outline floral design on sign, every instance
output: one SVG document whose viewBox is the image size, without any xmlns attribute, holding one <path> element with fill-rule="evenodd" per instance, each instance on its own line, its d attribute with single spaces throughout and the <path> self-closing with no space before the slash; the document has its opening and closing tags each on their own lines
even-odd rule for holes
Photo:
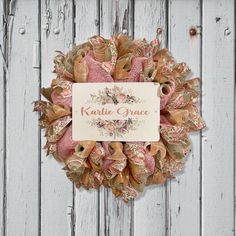
<svg viewBox="0 0 236 236">
<path fill-rule="evenodd" d="M 109 136 L 114 138 L 115 139 L 118 137 L 123 137 L 124 134 L 129 133 L 129 131 L 137 129 L 135 128 L 140 125 L 141 121 L 135 118 L 130 118 L 123 120 L 104 120 L 100 118 L 96 118 L 98 119 L 94 119 L 90 122 L 90 125 L 98 128 L 101 136 Z"/>
<path fill-rule="evenodd" d="M 126 104 L 141 103 L 141 100 L 137 97 L 133 95 L 131 90 L 129 89 L 125 89 L 122 87 L 121 87 L 114 85 L 114 87 L 110 88 L 106 87 L 102 90 L 100 90 L 99 89 L 98 94 L 90 94 L 91 100 L 87 102 L 90 103 L 96 103 L 101 105 L 110 104 L 116 104 L 114 105 L 121 104 Z"/>
</svg>

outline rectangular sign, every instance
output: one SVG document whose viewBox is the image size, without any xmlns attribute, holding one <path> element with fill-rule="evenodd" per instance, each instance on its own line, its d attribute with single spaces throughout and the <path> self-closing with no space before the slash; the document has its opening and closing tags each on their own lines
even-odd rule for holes
<svg viewBox="0 0 236 236">
<path fill-rule="evenodd" d="M 73 84 L 72 93 L 72 138 L 76 141 L 90 140 L 101 141 L 158 141 L 160 137 L 159 127 L 160 125 L 160 96 L 159 89 L 160 87 L 158 83 L 146 82 L 139 83 L 135 82 L 127 82 L 125 83 L 77 83 Z"/>
</svg>

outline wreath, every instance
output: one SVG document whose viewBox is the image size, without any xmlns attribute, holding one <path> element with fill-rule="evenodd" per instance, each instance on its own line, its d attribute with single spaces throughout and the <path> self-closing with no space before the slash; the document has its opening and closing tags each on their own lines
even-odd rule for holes
<svg viewBox="0 0 236 236">
<path fill-rule="evenodd" d="M 165 183 L 168 179 L 175 178 L 176 173 L 182 170 L 185 158 L 190 149 L 190 140 L 187 133 L 205 128 L 205 124 L 200 115 L 197 106 L 199 94 L 199 78 L 187 79 L 191 69 L 184 63 L 176 63 L 167 48 L 161 49 L 159 41 L 155 39 L 149 43 L 145 40 L 131 40 L 128 36 L 120 34 L 107 39 L 100 36 L 93 36 L 87 42 L 76 46 L 66 54 L 59 52 L 54 61 L 54 71 L 56 75 L 49 88 L 42 88 L 41 93 L 48 101 L 35 101 L 34 106 L 34 111 L 42 112 L 39 121 L 41 128 L 45 129 L 47 155 L 53 155 L 56 160 L 62 162 L 67 176 L 78 188 L 82 186 L 86 189 L 103 187 L 112 188 L 113 195 L 120 196 L 126 202 L 135 197 L 144 190 L 145 185 Z M 73 141 L 72 136 L 72 83 L 85 83 L 87 82 L 158 82 L 160 86 L 160 140 L 156 142 L 119 142 Z"/>
</svg>

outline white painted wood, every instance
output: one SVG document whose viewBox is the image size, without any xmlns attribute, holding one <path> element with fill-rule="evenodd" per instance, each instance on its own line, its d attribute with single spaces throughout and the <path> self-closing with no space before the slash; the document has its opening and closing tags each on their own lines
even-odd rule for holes
<svg viewBox="0 0 236 236">
<path fill-rule="evenodd" d="M 6 90 L 7 107 L 6 116 L 6 150 L 7 180 L 6 229 L 6 235 L 37 235 L 39 228 L 39 153 L 39 138 L 38 115 L 32 112 L 33 108 L 32 101 L 37 100 L 39 92 L 39 68 L 33 68 L 32 60 L 34 56 L 33 49 L 35 42 L 39 40 L 38 27 L 38 1 L 28 0 L 9 2 L 8 31 L 8 62 L 9 75 L 7 79 Z"/>
<path fill-rule="evenodd" d="M 5 16 L 4 7 L 4 3 L 2 0 L 0 3 L 0 173 L 0 224 L 0 235 L 3 235 L 4 231 L 4 205 L 3 207 L 4 201 L 4 188 L 5 190 L 4 181 L 4 172 L 5 174 L 4 167 L 5 150 L 4 143 L 4 132 L 5 128 L 4 127 L 5 117 L 4 110 L 5 102 L 4 97 L 5 93 L 4 88 L 4 71 L 5 57 L 4 53 L 5 47 L 4 42 L 5 28 L 3 24 L 4 14 Z"/>
<path fill-rule="evenodd" d="M 203 1 L 203 57 L 203 82 L 202 87 L 203 91 L 202 106 L 203 116 L 207 124 L 208 128 L 203 134 L 202 139 L 202 235 L 206 236 L 211 235 L 219 236 L 226 235 L 234 235 L 234 126 L 234 117 L 235 73 L 234 64 L 235 66 L 235 49 L 234 0 L 218 0 L 214 1 L 208 0 Z"/>
<path fill-rule="evenodd" d="M 145 38 L 150 41 L 151 40 L 157 37 L 157 29 L 158 29 L 162 32 L 159 35 L 160 42 L 162 43 L 162 47 L 167 46 L 167 20 L 167 4 L 166 0 L 151 1 L 145 0 L 144 1 L 140 0 L 135 0 L 135 5 L 134 3 L 135 8 L 134 17 L 134 37 L 137 38 Z"/>
<path fill-rule="evenodd" d="M 86 1 L 86 0 L 75 1 L 75 43 L 77 44 L 82 43 L 88 40 L 88 38 L 93 36 L 99 34 L 99 4 L 98 6 L 99 1 L 97 0 Z"/>
<path fill-rule="evenodd" d="M 114 33 L 122 33 L 127 34 L 131 36 L 133 35 L 133 2 L 130 0 L 113 0 L 111 1 L 107 0 L 104 0 L 100 1 L 100 29 L 101 35 L 105 37 L 109 37 Z"/>
<path fill-rule="evenodd" d="M 95 236 L 98 235 L 98 226 L 99 218 L 98 213 L 99 209 L 98 196 L 98 190 L 86 190 L 81 188 L 79 189 L 75 189 L 75 209 L 76 213 L 75 224 L 75 236 L 86 235 L 91 235 Z M 75 43 L 78 44 L 82 43 L 88 40 L 89 37 L 99 34 L 99 10 L 98 1 L 96 0 L 86 1 L 88 0 L 82 0 L 76 1 L 75 12 Z"/>
<path fill-rule="evenodd" d="M 190 135 L 192 143 L 191 152 L 187 155 L 184 169 L 181 173 L 177 175 L 176 179 L 169 182 L 168 191 L 169 198 L 168 207 L 169 220 L 168 223 L 168 235 L 189 235 L 190 231 L 192 236 L 196 236 L 200 235 L 200 164 L 201 160 L 200 145 L 200 132 Z M 172 54 L 177 62 L 186 62 L 192 70 L 191 77 L 200 77 L 201 73 L 201 36 L 200 32 L 201 28 L 199 27 L 201 23 L 200 15 L 201 8 L 199 0 L 194 0 L 190 1 L 186 0 L 180 1 L 171 0 L 169 6 L 169 47 Z M 192 29 L 196 29 L 198 35 L 190 36 L 189 30 Z M 186 9 L 180 14 L 180 9 Z"/>
<path fill-rule="evenodd" d="M 146 187 L 144 191 L 137 200 L 134 201 L 134 236 L 141 236 L 145 235 L 149 236 L 160 235 L 160 236 L 165 235 L 166 229 L 165 221 L 166 215 L 165 207 L 166 209 L 165 200 L 166 194 L 165 185 L 153 186 Z M 134 26 L 134 38 L 145 38 L 150 41 L 156 37 L 156 31 L 159 27 L 162 31 L 161 35 L 159 35 L 163 46 L 166 45 L 166 23 L 166 11 L 167 13 L 166 5 L 166 1 L 148 1 L 136 0 L 135 3 Z"/>
<path fill-rule="evenodd" d="M 77 0 L 31 0 L 11 1 L 1 0 L 0 5 L 0 172 L 0 236 L 37 235 L 48 236 L 54 235 L 61 236 L 99 235 L 104 236 L 128 235 L 143 236 L 163 235 L 176 236 L 197 235 L 208 236 L 227 236 L 234 235 L 235 219 L 234 205 L 235 195 L 235 163 L 234 159 L 235 131 L 234 117 L 235 101 L 235 67 L 234 0 L 185 0 L 179 1 L 169 0 Z M 179 61 L 186 61 L 196 77 L 202 74 L 202 112 L 208 127 L 199 137 L 199 133 L 192 135 L 192 150 L 187 159 L 184 172 L 165 186 L 149 186 L 140 197 L 127 205 L 120 199 L 115 198 L 109 189 L 93 190 L 75 189 L 66 177 L 61 165 L 51 158 L 46 157 L 42 147 L 45 141 L 38 128 L 38 115 L 32 112 L 32 101 L 39 99 L 39 86 L 49 86 L 51 81 L 56 76 L 52 73 L 54 50 L 67 51 L 71 49 L 73 42 L 82 43 L 96 33 L 108 38 L 113 32 L 124 32 L 136 38 L 145 37 L 149 40 L 156 38 L 156 28 L 162 28 L 161 41 L 167 46 L 167 40 L 173 56 Z M 5 63 L 2 56 L 4 41 L 3 14 L 4 4 L 9 5 L 8 26 L 7 50 L 8 70 L 6 74 L 6 98 L 4 98 L 4 76 L 3 69 Z M 202 20 L 202 40 L 200 34 L 190 37 L 188 28 L 200 25 Z M 6 194 L 6 234 L 4 235 L 3 214 L 3 195 Z M 4 194 L 4 161 L 6 153 L 6 191 Z M 6 114 L 4 105 L 6 100 Z M 167 20 L 169 28 L 167 33 Z"/>
<path fill-rule="evenodd" d="M 100 235 L 103 236 L 112 235 L 110 236 L 123 235 L 132 235 L 133 229 L 133 203 L 131 200 L 128 204 L 124 203 L 122 199 L 116 198 L 112 193 L 111 189 L 106 189 L 102 188 L 100 191 Z M 100 3 L 100 34 L 104 37 L 109 38 L 112 34 L 116 34 L 122 32 L 126 33 L 131 36 L 133 35 L 132 16 L 133 18 L 133 8 L 132 1 L 128 0 L 117 0 L 119 1 L 101 0 Z"/>
<path fill-rule="evenodd" d="M 71 235 L 74 226 L 73 217 L 73 184 L 67 178 L 64 170 L 61 169 L 64 167 L 51 157 L 47 157 L 45 151 L 42 149 L 41 166 L 41 234 L 44 236 L 56 235 L 61 236 Z M 72 48 L 73 42 L 73 34 L 72 30 L 73 20 L 73 5 L 71 0 L 43 0 L 41 3 L 41 71 L 42 87 L 46 87 L 50 86 L 51 80 L 55 78 L 55 74 L 52 73 L 53 69 L 53 60 L 56 54 L 56 50 L 67 52 Z M 46 141 L 43 136 L 43 131 L 42 134 L 42 148 Z"/>
</svg>

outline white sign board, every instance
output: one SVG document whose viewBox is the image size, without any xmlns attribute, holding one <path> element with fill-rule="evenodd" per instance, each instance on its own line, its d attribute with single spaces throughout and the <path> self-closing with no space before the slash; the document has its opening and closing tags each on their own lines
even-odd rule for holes
<svg viewBox="0 0 236 236">
<path fill-rule="evenodd" d="M 133 82 L 129 83 L 125 83 L 74 83 L 72 90 L 72 100 L 73 107 L 72 122 L 73 130 L 72 132 L 73 140 L 80 141 L 86 140 L 105 141 L 158 141 L 160 137 L 159 131 L 160 121 L 160 102 L 159 83 L 144 82 L 142 83 Z"/>
</svg>

